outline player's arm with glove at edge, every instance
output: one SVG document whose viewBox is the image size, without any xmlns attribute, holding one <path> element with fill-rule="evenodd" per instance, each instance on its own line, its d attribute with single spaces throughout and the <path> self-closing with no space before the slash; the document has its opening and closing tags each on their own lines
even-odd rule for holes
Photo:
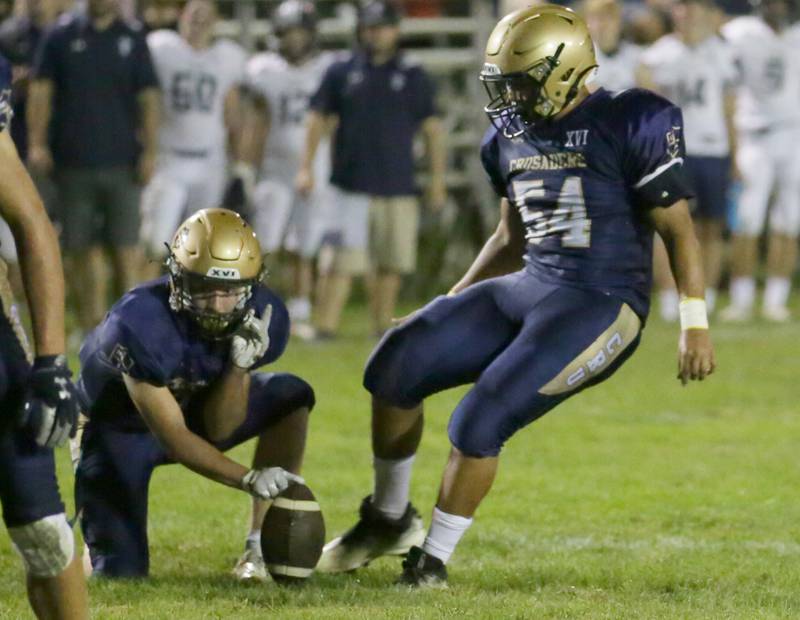
<svg viewBox="0 0 800 620">
<path fill-rule="evenodd" d="M 62 264 L 56 235 L 32 181 L 19 159 L 16 149 L 7 129 L 0 132 L 0 169 L 4 170 L 0 178 L 0 214 L 9 224 L 18 250 L 24 285 L 31 313 L 36 355 L 19 421 L 20 425 L 28 428 L 39 446 L 52 448 L 62 444 L 75 433 L 79 408 L 65 356 L 64 323 L 64 284 Z"/>
<path fill-rule="evenodd" d="M 251 470 L 227 457 L 210 442 L 191 431 L 186 425 L 183 412 L 168 388 L 154 385 L 123 374 L 126 387 L 134 403 L 148 426 L 173 459 L 199 474 L 228 486 L 241 489 L 260 499 L 272 499 L 293 483 L 304 483 L 304 479 L 279 467 Z M 270 346 L 268 332 L 272 307 L 268 307 L 261 320 L 250 310 L 232 338 L 229 367 L 211 388 L 203 413 L 207 431 L 212 440 L 224 438 L 245 419 L 249 386 L 249 368 L 261 358 Z"/>
<path fill-rule="evenodd" d="M 669 207 L 654 207 L 649 212 L 649 217 L 653 226 L 665 243 L 671 267 L 681 299 L 680 304 L 681 333 L 679 342 L 678 361 L 678 377 L 684 385 L 691 380 L 702 380 L 714 372 L 716 365 L 714 353 L 709 332 L 704 293 L 704 284 L 699 244 L 696 238 L 687 201 L 681 200 Z"/>
</svg>

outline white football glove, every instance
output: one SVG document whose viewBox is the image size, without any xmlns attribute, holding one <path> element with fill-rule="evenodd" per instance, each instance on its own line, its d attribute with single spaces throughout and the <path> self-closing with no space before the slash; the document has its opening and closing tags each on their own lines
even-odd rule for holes
<svg viewBox="0 0 800 620">
<path fill-rule="evenodd" d="M 271 467 L 249 471 L 242 479 L 241 484 L 243 489 L 255 497 L 264 500 L 273 499 L 286 489 L 292 484 L 305 484 L 304 478 L 289 472 L 279 467 Z"/>
<path fill-rule="evenodd" d="M 265 354 L 269 347 L 270 342 L 268 333 L 272 312 L 272 305 L 268 305 L 261 320 L 255 316 L 255 311 L 250 309 L 233 335 L 231 343 L 230 356 L 231 362 L 236 366 L 243 369 L 249 369 Z"/>
</svg>

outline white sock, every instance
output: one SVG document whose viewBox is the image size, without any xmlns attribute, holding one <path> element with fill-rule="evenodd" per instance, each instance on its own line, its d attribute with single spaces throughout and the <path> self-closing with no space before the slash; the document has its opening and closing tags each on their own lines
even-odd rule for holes
<svg viewBox="0 0 800 620">
<path fill-rule="evenodd" d="M 767 280 L 765 288 L 763 301 L 764 307 L 771 308 L 786 306 L 790 291 L 791 284 L 789 278 L 769 276 Z"/>
<path fill-rule="evenodd" d="M 460 540 L 472 523 L 474 519 L 446 513 L 434 507 L 431 525 L 423 546 L 425 552 L 436 557 L 446 564 L 449 560 Z"/>
<path fill-rule="evenodd" d="M 261 534 L 260 530 L 252 530 L 246 538 L 245 545 L 245 550 L 251 550 L 255 551 L 261 556 L 261 546 L 260 542 Z"/>
<path fill-rule="evenodd" d="M 750 309 L 753 307 L 755 299 L 755 279 L 751 277 L 736 277 L 731 280 L 730 290 L 731 296 L 731 304 L 737 308 Z"/>
<path fill-rule="evenodd" d="M 713 313 L 715 308 L 717 296 L 717 290 L 713 288 L 706 288 L 705 293 L 705 298 L 708 315 L 709 314 Z"/>
<path fill-rule="evenodd" d="M 406 510 L 409 500 L 409 489 L 411 475 L 415 454 L 405 458 L 396 460 L 374 457 L 373 463 L 374 471 L 374 489 L 372 497 L 372 503 L 375 508 L 390 519 L 398 519 L 402 517 Z"/>
<path fill-rule="evenodd" d="M 310 320 L 311 316 L 311 303 L 308 297 L 295 297 L 288 300 L 287 304 L 287 308 L 290 314 L 290 318 L 294 321 L 301 322 L 306 322 Z"/>
<path fill-rule="evenodd" d="M 679 310 L 679 297 L 676 289 L 665 289 L 660 291 L 659 292 L 659 305 L 660 315 L 663 320 L 667 322 L 674 322 L 678 320 Z"/>
</svg>

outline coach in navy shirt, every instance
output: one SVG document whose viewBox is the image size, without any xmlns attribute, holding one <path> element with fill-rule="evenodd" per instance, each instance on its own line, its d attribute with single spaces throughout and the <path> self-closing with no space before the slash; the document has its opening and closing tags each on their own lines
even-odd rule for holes
<svg viewBox="0 0 800 620">
<path fill-rule="evenodd" d="M 140 274 L 141 258 L 138 242 L 139 226 L 139 186 L 148 181 L 154 166 L 159 110 L 158 84 L 146 42 L 140 25 L 123 21 L 119 16 L 118 0 L 88 0 L 87 11 L 62 17 L 44 38 L 37 53 L 28 109 L 30 165 L 43 172 L 54 166 L 62 203 L 63 243 L 72 261 L 71 281 L 81 283 L 77 291 L 81 328 L 88 330 L 101 321 L 106 309 L 106 290 L 100 284 L 104 271 L 102 245 L 111 251 L 117 291 L 121 293 L 136 284 Z"/>
<path fill-rule="evenodd" d="M 372 1 L 363 7 L 359 15 L 360 48 L 344 59 L 331 65 L 311 102 L 304 160 L 297 179 L 298 191 L 308 193 L 313 186 L 312 165 L 318 144 L 328 124 L 337 121 L 331 181 L 336 190 L 337 226 L 341 242 L 328 279 L 328 288 L 320 302 L 318 329 L 322 335 L 331 334 L 337 329 L 342 308 L 346 302 L 352 276 L 364 274 L 367 268 L 367 250 L 375 279 L 371 290 L 376 331 L 381 332 L 390 327 L 402 276 L 415 269 L 418 220 L 417 189 L 414 176 L 413 140 L 420 128 L 426 139 L 430 164 L 429 205 L 440 208 L 446 199 L 444 175 L 445 157 L 441 125 L 436 115 L 433 84 L 423 69 L 409 61 L 399 50 L 399 15 L 389 1 Z"/>
</svg>

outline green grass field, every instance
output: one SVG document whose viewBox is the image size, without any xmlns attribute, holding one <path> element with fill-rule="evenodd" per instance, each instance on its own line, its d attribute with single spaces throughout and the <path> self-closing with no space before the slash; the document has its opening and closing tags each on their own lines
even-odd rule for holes
<svg viewBox="0 0 800 620">
<path fill-rule="evenodd" d="M 382 559 L 355 575 L 317 576 L 304 589 L 282 589 L 274 585 L 240 585 L 228 573 L 242 546 L 249 501 L 245 495 L 207 481 L 176 465 L 156 471 L 150 503 L 151 579 L 127 583 L 91 582 L 90 589 L 95 618 L 199 619 L 206 618 L 800 618 L 800 427 L 798 326 L 715 327 L 719 370 L 711 380 L 682 389 L 674 377 L 677 328 L 651 321 L 640 350 L 612 380 L 575 398 L 516 436 L 505 449 L 497 482 L 450 564 L 450 589 L 436 592 L 411 592 L 392 585 L 399 568 L 398 559 Z M 360 499 L 371 490 L 368 401 L 360 386 L 361 370 L 374 341 L 354 334 L 370 331 L 357 314 L 340 342 L 316 346 L 292 343 L 277 367 L 303 375 L 318 391 L 304 474 L 322 504 L 330 537 L 352 524 Z M 449 447 L 445 432 L 448 415 L 464 391 L 455 390 L 431 399 L 427 406 L 427 427 L 413 478 L 412 501 L 428 517 Z M 0 618 L 28 618 L 21 567 L 5 536 L 0 537 Z M 59 455 L 62 488 L 68 497 L 73 486 L 65 449 Z M 234 452 L 239 459 L 249 460 L 249 446 Z"/>
</svg>

